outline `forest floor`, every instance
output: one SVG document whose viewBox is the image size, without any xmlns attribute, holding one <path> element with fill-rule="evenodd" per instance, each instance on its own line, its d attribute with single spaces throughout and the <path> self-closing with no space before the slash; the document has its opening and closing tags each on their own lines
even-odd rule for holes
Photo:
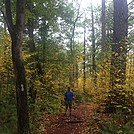
<svg viewBox="0 0 134 134">
<path fill-rule="evenodd" d="M 97 119 L 98 117 L 99 119 L 98 114 L 96 118 L 96 113 L 97 105 L 92 103 L 88 103 L 90 104 L 81 104 L 77 106 L 77 107 L 72 110 L 72 114 L 70 117 L 69 112 L 65 117 L 64 112 L 59 113 L 61 114 L 55 115 L 49 115 L 45 116 L 44 122 L 46 126 L 47 126 L 45 130 L 45 134 L 99 134 L 99 126 L 98 121 L 95 120 Z M 99 114 L 99 116 L 100 116 L 104 118 L 105 115 Z"/>
</svg>

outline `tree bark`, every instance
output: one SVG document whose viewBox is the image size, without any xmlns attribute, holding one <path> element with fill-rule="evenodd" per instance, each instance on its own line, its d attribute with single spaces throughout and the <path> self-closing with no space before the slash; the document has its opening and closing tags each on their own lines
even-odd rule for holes
<svg viewBox="0 0 134 134">
<path fill-rule="evenodd" d="M 113 33 L 113 43 L 112 47 L 111 64 L 110 74 L 111 80 L 111 85 L 112 89 L 118 88 L 125 84 L 126 76 L 126 62 L 127 46 L 127 42 L 128 24 L 128 13 L 127 0 L 114 0 L 114 16 Z"/>
<path fill-rule="evenodd" d="M 27 90 L 26 83 L 25 70 L 23 62 L 22 53 L 22 40 L 24 25 L 24 14 L 25 4 L 25 0 L 17 0 L 16 5 L 16 22 L 14 26 L 12 20 L 12 16 L 11 9 L 10 0 L 6 0 L 5 2 L 6 10 L 6 16 L 8 28 L 11 37 L 12 43 L 12 58 L 14 70 L 15 75 L 16 87 L 17 108 L 18 126 L 18 134 L 24 134 L 22 133 L 28 134 L 29 132 L 29 118 L 28 113 L 27 96 Z"/>
</svg>

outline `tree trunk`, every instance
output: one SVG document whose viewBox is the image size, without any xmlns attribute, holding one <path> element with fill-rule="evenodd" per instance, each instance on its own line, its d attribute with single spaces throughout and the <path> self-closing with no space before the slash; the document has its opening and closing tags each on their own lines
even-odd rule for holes
<svg viewBox="0 0 134 134">
<path fill-rule="evenodd" d="M 74 86 L 74 76 L 75 78 L 74 71 L 75 67 L 74 66 L 74 51 L 73 53 L 74 47 L 74 40 L 75 32 L 76 24 L 80 16 L 79 14 L 80 12 L 80 3 L 77 10 L 77 14 L 75 19 L 74 20 L 73 24 L 71 28 L 72 30 L 70 31 L 72 31 L 70 39 L 70 54 L 71 58 L 70 56 L 71 62 L 72 66 L 71 64 L 70 75 L 70 80 L 69 78 L 70 84 L 72 83 L 73 88 Z"/>
<path fill-rule="evenodd" d="M 28 134 L 29 132 L 29 118 L 28 113 L 27 96 L 27 91 L 25 74 L 25 70 L 23 62 L 22 53 L 22 38 L 24 26 L 24 14 L 25 4 L 25 0 L 17 0 L 16 9 L 16 23 L 17 24 L 13 25 L 12 18 L 10 2 L 10 0 L 6 0 L 5 7 L 6 5 L 6 14 L 8 29 L 11 36 L 12 44 L 12 56 L 14 71 L 15 75 L 16 87 L 17 108 L 18 124 L 18 134 L 24 134 L 22 133 Z"/>
<path fill-rule="evenodd" d="M 114 0 L 114 16 L 113 33 L 113 42 L 114 42 L 112 46 L 111 66 L 110 72 L 111 84 L 112 89 L 118 88 L 123 87 L 121 86 L 125 84 L 126 76 L 126 62 L 127 46 L 127 42 L 128 24 L 128 13 L 127 0 Z"/>
<path fill-rule="evenodd" d="M 33 27 L 33 20 L 28 20 L 28 30 L 29 40 L 28 45 L 30 52 L 34 52 L 35 50 L 35 45 L 34 41 L 33 30 L 34 30 Z"/>
<path fill-rule="evenodd" d="M 86 84 L 86 63 L 85 65 L 86 59 L 86 55 L 85 57 L 86 53 L 86 27 L 85 20 L 86 22 L 86 18 L 85 16 L 84 25 L 84 42 L 83 46 L 84 44 L 83 49 L 83 92 L 85 93 L 86 92 L 85 88 Z"/>
<path fill-rule="evenodd" d="M 94 23 L 94 18 L 93 9 L 92 0 L 91 2 L 91 10 L 92 24 L 92 74 L 94 82 L 95 87 L 96 85 L 96 69 L 95 56 L 96 51 L 95 48 L 95 36 Z"/>
<path fill-rule="evenodd" d="M 105 0 L 102 0 L 102 15 L 101 19 L 102 25 L 102 40 L 101 38 L 102 42 L 101 47 L 102 47 L 102 51 L 105 51 L 106 47 L 105 48 L 106 35 L 106 30 L 105 26 L 106 26 L 105 13 Z"/>
<path fill-rule="evenodd" d="M 29 18 L 28 20 L 27 29 L 28 27 L 28 32 L 29 40 L 28 45 L 30 52 L 34 52 L 35 50 L 34 36 L 33 32 L 34 30 L 34 19 L 33 18 Z M 28 11 L 29 10 L 32 14 L 33 10 L 33 4 L 30 0 L 27 4 Z"/>
</svg>

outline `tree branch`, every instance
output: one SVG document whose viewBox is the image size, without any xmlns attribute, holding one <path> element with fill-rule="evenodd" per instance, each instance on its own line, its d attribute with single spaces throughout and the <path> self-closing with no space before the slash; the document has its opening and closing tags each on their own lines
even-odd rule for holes
<svg viewBox="0 0 134 134">
<path fill-rule="evenodd" d="M 128 2 L 128 6 L 134 2 L 134 0 L 132 0 L 129 4 Z"/>
<path fill-rule="evenodd" d="M 0 11 L 2 14 L 5 21 L 7 25 L 10 30 L 10 31 L 14 31 L 13 30 L 10 25 L 4 13 L 4 12 L 0 6 Z"/>
<path fill-rule="evenodd" d="M 5 0 L 5 1 L 6 15 L 6 17 L 5 15 L 7 25 L 9 30 L 9 32 L 13 32 L 14 31 L 14 27 L 12 19 L 11 7 L 11 3 L 10 0 Z"/>
</svg>

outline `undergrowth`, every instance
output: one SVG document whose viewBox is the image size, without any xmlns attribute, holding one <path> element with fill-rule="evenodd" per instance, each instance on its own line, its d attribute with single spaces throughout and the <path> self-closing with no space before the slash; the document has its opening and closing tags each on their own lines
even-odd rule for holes
<svg viewBox="0 0 134 134">
<path fill-rule="evenodd" d="M 12 104 L 13 105 L 10 105 L 6 103 L 2 103 L 0 106 L 1 110 L 0 111 L 0 125 L 1 123 L 0 128 L 0 134 L 16 134 L 17 126 L 17 119 L 16 106 Z"/>
<path fill-rule="evenodd" d="M 105 99 L 101 100 L 103 101 L 98 100 L 101 102 L 95 112 L 93 116 L 93 120 L 92 124 L 89 124 L 89 126 L 86 130 L 92 133 L 93 133 L 97 131 L 97 133 L 104 134 L 134 134 L 134 106 L 134 101 L 133 90 L 127 89 L 120 89 L 116 90 L 109 90 L 109 91 L 105 93 Z M 94 125 L 97 125 L 98 130 L 94 129 L 97 127 Z"/>
</svg>

